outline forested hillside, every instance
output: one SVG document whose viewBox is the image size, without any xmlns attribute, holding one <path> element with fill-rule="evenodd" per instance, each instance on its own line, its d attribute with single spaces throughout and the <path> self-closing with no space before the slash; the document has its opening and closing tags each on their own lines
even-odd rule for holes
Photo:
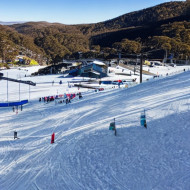
<svg viewBox="0 0 190 190">
<path fill-rule="evenodd" d="M 36 22 L 31 22 L 20 24 L 16 24 L 9 27 L 1 26 L 1 34 L 0 43 L 2 43 L 6 40 L 15 51 L 22 47 L 29 49 L 38 54 L 43 54 L 50 62 L 55 63 L 61 61 L 63 57 L 71 57 L 77 52 L 83 52 L 83 56 L 88 57 L 97 57 L 108 58 L 111 54 L 115 54 L 119 51 L 126 53 L 136 53 L 148 51 L 152 49 L 161 49 L 174 54 L 176 58 L 182 59 L 185 57 L 190 55 L 190 11 L 188 3 L 183 1 L 171 2 L 158 5 L 153 7 L 130 13 L 121 16 L 101 23 L 82 25 L 66 25 L 58 23 Z M 6 52 L 1 50 L 1 57 L 4 56 L 2 52 Z"/>
<path fill-rule="evenodd" d="M 98 24 L 86 25 L 79 25 L 80 30 L 85 34 L 94 34 L 112 31 L 130 27 L 134 27 L 141 26 L 156 22 L 165 20 L 171 18 L 183 15 L 185 13 L 184 11 L 186 8 L 186 2 L 182 2 L 180 1 L 178 2 L 172 2 L 166 3 L 149 8 L 138 11 L 132 12 L 104 22 L 96 23 Z"/>
<path fill-rule="evenodd" d="M 80 52 L 85 52 L 89 50 L 89 42 L 88 37 L 84 35 L 75 26 L 61 24 L 57 23 L 37 22 L 31 22 L 29 23 L 19 24 L 11 26 L 18 32 L 31 37 L 34 39 L 34 43 L 39 47 L 43 48 L 46 54 L 50 58 L 55 62 L 61 61 L 64 56 L 67 55 L 71 55 L 72 53 L 82 51 Z"/>
<path fill-rule="evenodd" d="M 18 32 L 11 28 L 7 26 L 4 26 L 0 25 L 0 56 L 2 60 L 2 62 L 12 61 L 16 58 L 14 57 L 20 53 L 18 52 L 23 52 L 31 58 L 33 58 L 41 62 L 45 55 L 46 56 L 43 49 L 38 46 L 34 43 L 34 39 L 31 37 L 26 35 L 20 34 Z"/>
</svg>

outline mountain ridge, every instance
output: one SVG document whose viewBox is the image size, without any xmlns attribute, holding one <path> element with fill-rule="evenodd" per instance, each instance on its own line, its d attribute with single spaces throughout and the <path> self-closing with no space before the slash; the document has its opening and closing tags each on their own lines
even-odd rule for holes
<svg viewBox="0 0 190 190">
<path fill-rule="evenodd" d="M 93 24 L 88 24 L 68 25 L 57 23 L 49 23 L 44 21 L 38 22 L 28 22 L 20 24 L 15 24 L 7 27 L 12 28 L 16 32 L 23 35 L 27 36 L 33 39 L 35 45 L 44 50 L 46 56 L 53 62 L 57 62 L 61 61 L 64 56 L 71 55 L 76 52 L 83 52 L 87 57 L 92 56 L 97 56 L 89 51 L 95 48 L 98 52 L 104 48 L 111 48 L 114 52 L 114 43 L 121 43 L 122 40 L 126 38 L 135 41 L 140 44 L 141 43 L 144 47 L 151 43 L 150 41 L 150 37 L 159 36 L 166 36 L 171 37 L 168 32 L 167 36 L 165 32 L 158 32 L 164 24 L 171 28 L 167 30 L 173 30 L 173 27 L 168 24 L 178 22 L 180 26 L 183 21 L 190 22 L 189 16 L 185 16 L 187 12 L 186 10 L 187 2 L 181 1 L 164 3 L 138 11 L 134 11 L 106 21 Z M 175 30 L 180 30 L 181 33 L 177 33 L 174 37 L 178 42 L 181 41 L 186 45 L 190 46 L 189 42 L 189 38 L 186 39 L 187 43 L 183 40 L 180 39 L 183 38 L 181 32 L 186 33 L 185 35 L 188 36 L 188 26 L 184 26 L 185 29 L 180 28 Z M 105 53 L 102 58 L 106 58 L 110 52 L 106 52 L 106 56 Z M 171 48 L 169 43 L 169 52 Z M 150 45 L 153 47 L 153 44 Z M 121 35 L 119 34 L 124 33 Z"/>
</svg>

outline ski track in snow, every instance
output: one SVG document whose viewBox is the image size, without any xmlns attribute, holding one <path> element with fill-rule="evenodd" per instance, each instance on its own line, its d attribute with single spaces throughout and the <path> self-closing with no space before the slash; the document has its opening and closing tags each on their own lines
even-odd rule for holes
<svg viewBox="0 0 190 190">
<path fill-rule="evenodd" d="M 10 108 L 0 109 L 0 154 L 0 190 L 12 190 L 17 189 L 21 190 L 30 189 L 42 190 L 46 189 L 81 190 L 94 190 L 98 189 L 111 190 L 149 190 L 147 189 L 158 190 L 162 189 L 190 190 L 190 127 L 188 119 L 190 115 L 190 81 L 189 76 L 190 72 L 186 72 L 178 75 L 144 83 L 140 85 L 126 89 L 115 89 L 98 92 L 91 91 L 83 93 L 83 99 L 79 100 L 76 98 L 69 104 L 56 104 L 53 102 L 46 104 L 37 100 L 33 100 L 27 105 L 16 115 Z M 145 109 L 147 118 L 148 130 L 140 126 L 140 114 Z M 108 131 L 109 123 L 113 121 L 114 117 L 116 120 L 117 136 L 115 137 L 113 131 Z M 55 131 L 55 143 L 50 145 L 51 134 Z M 13 131 L 18 130 L 18 140 L 13 140 Z M 40 86 L 37 90 L 44 91 L 47 87 Z"/>
</svg>

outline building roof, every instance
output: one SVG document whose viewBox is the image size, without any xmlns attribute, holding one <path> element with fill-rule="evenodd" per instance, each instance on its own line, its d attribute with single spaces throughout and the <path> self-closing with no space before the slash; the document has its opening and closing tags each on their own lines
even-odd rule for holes
<svg viewBox="0 0 190 190">
<path fill-rule="evenodd" d="M 103 66 L 107 65 L 104 63 L 96 60 L 92 62 L 94 63 L 94 64 Z"/>
</svg>

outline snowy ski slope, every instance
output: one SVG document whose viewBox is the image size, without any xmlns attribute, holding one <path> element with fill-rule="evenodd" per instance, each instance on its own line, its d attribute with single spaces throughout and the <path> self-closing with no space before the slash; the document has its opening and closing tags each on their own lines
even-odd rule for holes
<svg viewBox="0 0 190 190">
<path fill-rule="evenodd" d="M 90 91 L 84 92 L 82 100 L 74 99 L 71 104 L 56 104 L 53 102 L 46 104 L 39 102 L 37 97 L 49 93 L 47 84 L 36 87 L 33 91 L 35 98 L 30 101 L 18 114 L 13 113 L 11 108 L 0 108 L 0 190 L 84 190 L 190 190 L 190 121 L 190 72 L 188 71 L 177 75 L 158 80 L 151 81 L 126 89 L 117 89 L 98 92 Z M 146 109 L 147 124 L 148 128 L 146 129 L 140 126 L 140 112 Z M 109 123 L 116 119 L 117 136 L 114 136 L 114 132 L 108 130 Z M 0 80 L 1 89 L 0 95 L 6 97 L 6 84 Z M 13 133 L 16 129 L 18 133 L 19 140 L 13 140 Z M 51 135 L 55 131 L 55 143 L 50 145 Z M 53 92 L 56 92 L 56 86 Z"/>
</svg>

